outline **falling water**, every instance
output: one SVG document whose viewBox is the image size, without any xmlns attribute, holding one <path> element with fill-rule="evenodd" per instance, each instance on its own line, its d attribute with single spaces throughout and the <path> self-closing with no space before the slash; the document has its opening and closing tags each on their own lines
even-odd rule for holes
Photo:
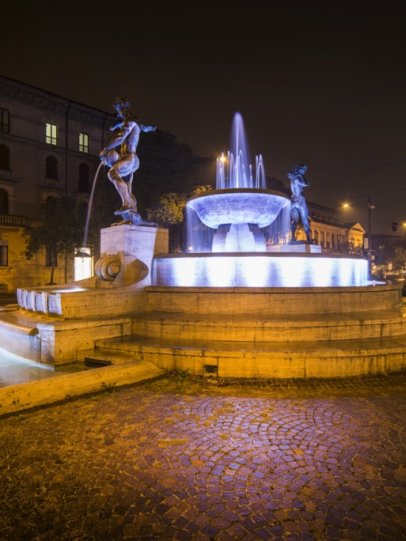
<svg viewBox="0 0 406 541">
<path fill-rule="evenodd" d="M 227 153 L 227 157 L 223 154 L 217 159 L 216 174 L 216 189 L 237 188 L 249 188 L 266 189 L 266 181 L 263 160 L 261 155 L 255 156 L 255 176 L 253 173 L 253 168 L 250 162 L 250 157 L 248 144 L 245 132 L 244 122 L 240 113 L 235 113 L 233 121 L 231 135 L 231 150 Z"/>
<path fill-rule="evenodd" d="M 289 202 L 285 207 L 283 207 L 274 222 L 269 225 L 266 229 L 265 233 L 269 244 L 272 245 L 281 245 L 288 244 L 290 237 L 290 229 L 291 221 L 290 216 L 291 206 Z"/>
<path fill-rule="evenodd" d="M 91 212 L 96 184 L 99 172 L 104 162 L 100 162 L 95 174 L 92 186 L 91 193 L 88 206 L 84 232 L 82 245 L 83 247 L 87 246 L 88 236 L 89 227 Z"/>
<path fill-rule="evenodd" d="M 186 252 L 191 253 L 203 253 L 212 251 L 211 247 L 215 230 L 207 227 L 203 224 L 194 210 L 190 207 L 186 207 L 186 233 L 187 245 L 184 247 Z"/>
</svg>

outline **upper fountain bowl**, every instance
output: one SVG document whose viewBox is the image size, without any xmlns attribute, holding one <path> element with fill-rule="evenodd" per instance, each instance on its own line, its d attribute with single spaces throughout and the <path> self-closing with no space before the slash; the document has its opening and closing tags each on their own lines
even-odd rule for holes
<svg viewBox="0 0 406 541">
<path fill-rule="evenodd" d="M 289 204 L 289 198 L 283 193 L 271 190 L 263 189 L 238 188 L 218 190 L 194 197 L 187 202 L 187 208 L 194 210 L 201 221 L 207 226 L 216 230 L 220 225 L 229 224 L 255 224 L 261 228 L 266 227 L 275 221 L 276 218 L 282 209 Z"/>
</svg>

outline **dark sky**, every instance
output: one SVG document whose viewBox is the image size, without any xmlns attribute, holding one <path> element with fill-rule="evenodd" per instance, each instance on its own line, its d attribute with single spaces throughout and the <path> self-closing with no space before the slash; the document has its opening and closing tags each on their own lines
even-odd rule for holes
<svg viewBox="0 0 406 541">
<path fill-rule="evenodd" d="M 135 111 L 142 120 L 176 135 L 179 141 L 189 144 L 196 153 L 213 157 L 228 149 L 233 115 L 237 110 L 242 114 L 252 155 L 262 153 L 267 174 L 286 180 L 286 172 L 296 163 L 308 163 L 308 199 L 337 208 L 347 199 L 354 205 L 348 219 L 359 218 L 365 226 L 368 194 L 376 206 L 373 216 L 374 231 L 391 232 L 392 221 L 406 221 L 406 54 L 405 9 L 382 1 L 377 9 L 364 2 L 325 2 L 322 7 L 310 2 L 267 2 L 267 14 L 263 2 L 172 2 L 134 1 L 107 2 L 21 1 L 3 1 L 1 11 L 0 72 L 4 75 L 110 112 L 113 97 L 126 94 L 131 100 Z"/>
</svg>

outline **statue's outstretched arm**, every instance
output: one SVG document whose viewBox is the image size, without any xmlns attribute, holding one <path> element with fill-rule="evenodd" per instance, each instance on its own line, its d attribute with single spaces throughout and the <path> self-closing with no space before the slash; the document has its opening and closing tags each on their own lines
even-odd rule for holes
<svg viewBox="0 0 406 541">
<path fill-rule="evenodd" d="M 146 125 L 140 125 L 140 127 L 141 131 L 146 133 L 154 131 L 157 129 L 156 126 Z"/>
</svg>

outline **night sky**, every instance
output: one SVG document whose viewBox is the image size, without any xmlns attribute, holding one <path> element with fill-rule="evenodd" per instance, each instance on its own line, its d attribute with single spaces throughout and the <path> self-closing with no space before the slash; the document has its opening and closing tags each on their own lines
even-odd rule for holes
<svg viewBox="0 0 406 541">
<path fill-rule="evenodd" d="M 309 2 L 269 2 L 266 14 L 262 2 L 165 2 L 161 8 L 157 2 L 100 2 L 29 1 L 17 2 L 2 1 L 0 42 L 1 74 L 109 112 L 116 95 L 128 96 L 141 119 L 177 136 L 179 143 L 188 143 L 196 154 L 214 157 L 229 148 L 231 123 L 236 110 L 243 115 L 252 157 L 260 152 L 264 157 L 266 174 L 287 181 L 286 173 L 295 163 L 307 163 L 310 185 L 306 199 L 336 208 L 345 200 L 351 201 L 353 208 L 346 217 L 362 221 L 365 227 L 368 195 L 376 206 L 373 216 L 373 232 L 392 232 L 391 223 L 406 221 L 406 69 L 405 8 L 379 3 L 379 9 L 363 2 L 325 2 L 320 8 Z M 406 234 L 400 227 L 398 234 Z"/>
</svg>

